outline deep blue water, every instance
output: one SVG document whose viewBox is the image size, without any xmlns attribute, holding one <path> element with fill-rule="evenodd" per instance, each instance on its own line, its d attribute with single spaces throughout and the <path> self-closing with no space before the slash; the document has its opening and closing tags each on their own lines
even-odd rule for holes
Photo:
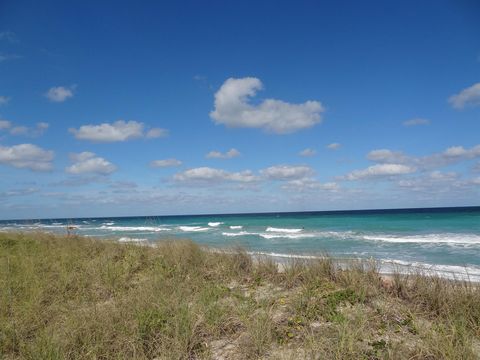
<svg viewBox="0 0 480 360">
<path fill-rule="evenodd" d="M 280 259 L 295 256 L 314 256 L 326 253 L 338 258 L 376 258 L 386 263 L 409 264 L 431 267 L 440 272 L 468 273 L 472 279 L 480 280 L 480 207 L 462 208 L 410 209 L 322 212 L 216 215 L 125 217 L 118 218 L 58 219 L 0 221 L 0 231 L 15 230 L 27 231 L 38 230 L 66 233 L 66 225 L 75 226 L 77 234 L 102 238 L 115 238 L 121 241 L 152 243 L 161 239 L 191 239 L 201 244 L 217 248 L 227 248 L 239 245 L 252 252 L 267 254 Z"/>
</svg>

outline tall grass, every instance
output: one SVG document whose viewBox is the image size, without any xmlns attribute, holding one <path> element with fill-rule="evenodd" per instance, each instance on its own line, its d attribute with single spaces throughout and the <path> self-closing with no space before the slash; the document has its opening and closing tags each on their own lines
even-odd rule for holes
<svg viewBox="0 0 480 360">
<path fill-rule="evenodd" d="M 394 275 L 388 282 L 380 276 L 374 262 L 359 262 L 342 271 L 330 257 L 309 261 L 293 261 L 280 267 L 269 258 L 251 258 L 242 248 L 227 252 L 209 251 L 189 241 L 160 241 L 153 247 L 94 240 L 75 236 L 65 237 L 42 233 L 2 233 L 0 237 L 0 359 L 243 359 L 247 358 L 392 359 L 476 359 L 480 350 L 480 291 L 478 285 L 462 281 L 452 281 L 426 274 Z"/>
</svg>

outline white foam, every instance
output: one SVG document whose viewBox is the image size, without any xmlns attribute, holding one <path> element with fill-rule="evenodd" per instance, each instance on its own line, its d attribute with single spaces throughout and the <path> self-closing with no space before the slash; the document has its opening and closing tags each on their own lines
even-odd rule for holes
<svg viewBox="0 0 480 360">
<path fill-rule="evenodd" d="M 241 229 L 244 227 L 242 226 L 237 225 L 235 226 L 230 226 L 229 228 L 233 230 L 237 229 Z"/>
<path fill-rule="evenodd" d="M 210 222 L 207 224 L 211 227 L 217 227 L 222 224 L 224 223 L 222 222 Z"/>
<path fill-rule="evenodd" d="M 111 226 L 115 224 L 114 222 L 105 222 L 101 225 Z"/>
<path fill-rule="evenodd" d="M 379 272 L 384 273 L 389 273 L 398 272 L 406 274 L 413 274 L 417 272 L 423 273 L 426 275 L 434 275 L 444 278 L 458 280 L 468 280 L 474 282 L 480 282 L 480 267 L 472 265 L 465 266 L 453 265 L 432 264 L 419 262 L 409 262 L 404 260 L 390 259 L 377 259 L 380 266 Z M 325 258 L 321 256 L 294 254 L 288 254 L 269 252 L 248 252 L 252 255 L 259 255 L 268 256 L 276 258 L 299 259 L 304 259 L 311 260 Z M 368 259 L 360 258 L 337 258 L 333 257 L 332 260 L 342 268 L 348 268 L 348 265 L 353 261 L 365 261 Z"/>
<path fill-rule="evenodd" d="M 199 232 L 208 231 L 209 229 L 209 228 L 198 226 L 179 226 L 178 229 L 185 232 Z"/>
<path fill-rule="evenodd" d="M 245 231 L 242 231 L 234 233 L 230 232 L 223 232 L 222 235 L 230 237 L 242 236 L 249 235 L 258 235 L 258 233 L 253 233 Z"/>
<path fill-rule="evenodd" d="M 142 242 L 147 241 L 147 239 L 141 238 L 134 238 L 126 237 L 122 237 L 117 240 L 120 242 Z"/>
<path fill-rule="evenodd" d="M 451 279 L 462 280 L 469 280 L 477 282 L 480 282 L 480 266 L 467 265 L 465 266 L 454 265 L 432 264 L 420 262 L 410 262 L 402 260 L 389 259 L 387 260 L 380 260 L 386 269 L 392 270 L 392 268 L 403 273 L 411 273 L 418 269 L 421 272 L 425 272 L 427 275 L 432 274 Z M 399 270 L 398 266 L 402 267 Z"/>
<path fill-rule="evenodd" d="M 270 252 L 249 252 L 250 255 L 258 255 L 269 256 L 279 258 L 300 259 L 318 259 L 322 257 L 311 255 L 306 255 L 290 254 L 286 254 Z"/>
<path fill-rule="evenodd" d="M 295 228 L 279 228 L 269 227 L 265 230 L 268 232 L 288 233 L 299 233 L 303 231 L 303 229 Z"/>
<path fill-rule="evenodd" d="M 72 225 L 56 224 L 48 224 L 50 225 L 44 224 L 36 224 L 33 226 L 27 226 L 25 227 L 33 229 L 38 228 L 61 228 L 70 227 L 72 226 L 78 228 L 80 227 L 80 225 L 76 225 L 70 224 Z"/>
<path fill-rule="evenodd" d="M 153 232 L 168 231 L 171 229 L 161 227 L 141 226 L 136 227 L 122 226 L 111 226 L 102 225 L 99 229 L 114 231 L 124 231 L 128 232 L 137 231 L 146 231 Z"/>
<path fill-rule="evenodd" d="M 414 235 L 399 236 L 391 235 L 363 235 L 364 240 L 387 242 L 394 243 L 426 243 L 449 244 L 480 245 L 480 235 L 472 234 L 444 233 L 442 234 L 436 234 Z"/>
<path fill-rule="evenodd" d="M 271 239 L 282 238 L 293 239 L 312 238 L 317 236 L 318 235 L 314 233 L 294 234 L 296 233 L 290 234 L 292 233 L 277 234 L 273 234 L 259 233 L 258 235 L 266 239 Z"/>
</svg>

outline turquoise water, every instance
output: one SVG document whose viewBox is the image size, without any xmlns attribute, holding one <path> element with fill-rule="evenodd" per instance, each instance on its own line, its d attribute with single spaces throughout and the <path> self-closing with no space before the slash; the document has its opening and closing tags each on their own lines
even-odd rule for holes
<svg viewBox="0 0 480 360">
<path fill-rule="evenodd" d="M 452 272 L 480 280 L 480 207 L 470 208 L 420 209 L 367 211 L 223 215 L 148 217 L 26 220 L 20 221 L 0 221 L 0 231 L 15 230 L 42 230 L 65 233 L 67 225 L 75 226 L 77 234 L 102 238 L 115 238 L 122 242 L 154 243 L 160 239 L 191 239 L 201 244 L 216 248 L 227 248 L 239 245 L 254 253 L 266 254 L 282 260 L 291 257 L 311 257 L 327 253 L 338 258 L 374 258 L 382 261 L 384 267 L 409 264 L 433 269 L 445 275 Z"/>
</svg>

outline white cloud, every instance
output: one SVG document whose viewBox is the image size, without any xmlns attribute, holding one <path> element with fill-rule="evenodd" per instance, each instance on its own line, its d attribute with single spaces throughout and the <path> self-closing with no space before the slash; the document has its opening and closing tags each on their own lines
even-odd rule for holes
<svg viewBox="0 0 480 360">
<path fill-rule="evenodd" d="M 480 185 L 480 177 L 479 177 L 472 179 L 472 183 L 476 185 Z"/>
<path fill-rule="evenodd" d="M 344 177 L 348 180 L 358 180 L 379 177 L 384 177 L 400 175 L 410 174 L 416 171 L 416 169 L 412 167 L 406 165 L 400 164 L 390 164 L 377 164 L 361 170 L 357 170 L 353 171 Z"/>
<path fill-rule="evenodd" d="M 403 125 L 407 127 L 418 126 L 424 125 L 428 125 L 430 124 L 430 120 L 422 118 L 412 118 L 414 119 L 410 119 L 403 122 Z"/>
<path fill-rule="evenodd" d="M 280 134 L 285 134 L 290 133 L 313 126 L 321 121 L 321 113 L 325 110 L 319 101 L 310 101 L 300 104 L 292 104 L 279 100 L 271 99 L 267 99 L 256 105 L 249 104 L 249 98 L 254 97 L 259 89 L 260 90 L 264 87 L 258 78 L 247 77 L 238 79 L 232 78 L 227 79 L 215 95 L 215 109 L 209 114 L 216 124 L 223 124 L 230 127 L 262 128 L 269 132 Z"/>
<path fill-rule="evenodd" d="M 39 189 L 34 187 L 28 187 L 30 188 L 14 189 L 5 191 L 0 193 L 0 198 L 23 196 L 24 196 L 39 192 Z"/>
<path fill-rule="evenodd" d="M 32 128 L 25 126 L 14 126 L 10 121 L 0 120 L 0 129 L 7 129 L 11 135 L 17 136 L 21 136 L 36 137 L 40 136 L 48 129 L 49 125 L 48 123 L 42 122 L 37 123 L 36 127 Z"/>
<path fill-rule="evenodd" d="M 303 150 L 299 153 L 300 156 L 307 157 L 311 157 L 317 154 L 316 150 L 309 148 L 307 148 Z"/>
<path fill-rule="evenodd" d="M 341 146 L 341 144 L 339 143 L 332 143 L 328 145 L 327 144 L 327 148 L 331 150 L 338 150 Z"/>
<path fill-rule="evenodd" d="M 368 153 L 367 158 L 372 161 L 379 163 L 392 163 L 409 165 L 424 171 L 457 163 L 463 161 L 473 159 L 480 157 L 480 145 L 476 145 L 471 148 L 467 149 L 461 146 L 453 146 L 448 148 L 442 152 L 420 157 L 408 156 L 402 152 L 385 149 L 374 150 Z"/>
<path fill-rule="evenodd" d="M 135 121 L 129 121 L 119 120 L 112 123 L 103 123 L 99 125 L 82 125 L 79 129 L 71 128 L 69 130 L 77 139 L 84 140 L 88 140 L 96 142 L 115 142 L 126 141 L 132 139 L 144 137 L 149 138 L 153 138 L 167 135 L 167 130 L 158 128 L 149 129 L 145 134 L 144 130 L 145 126 L 143 123 Z"/>
<path fill-rule="evenodd" d="M 442 154 L 444 157 L 452 159 L 472 159 L 480 156 L 480 145 L 477 145 L 469 149 L 466 149 L 461 146 L 454 146 L 446 149 Z"/>
<path fill-rule="evenodd" d="M 299 179 L 304 178 L 310 176 L 314 173 L 313 169 L 307 166 L 301 165 L 294 166 L 286 165 L 275 165 L 277 166 L 272 166 L 265 169 L 261 170 L 261 174 L 266 178 L 270 180 L 288 180 Z"/>
<path fill-rule="evenodd" d="M 429 174 L 429 178 L 432 180 L 437 181 L 449 181 L 457 178 L 458 176 L 459 175 L 455 172 L 448 172 L 434 171 Z"/>
<path fill-rule="evenodd" d="M 234 182 L 238 182 L 247 183 L 257 181 L 258 177 L 253 174 L 250 170 L 247 170 L 239 172 L 229 172 L 221 169 L 217 169 L 208 167 L 200 167 L 191 169 L 175 174 L 174 180 L 180 182 L 214 183 L 229 181 Z"/>
<path fill-rule="evenodd" d="M 218 151 L 210 151 L 206 156 L 206 158 L 211 158 L 228 159 L 240 156 L 241 154 L 239 151 L 234 148 L 231 149 L 225 153 L 222 153 Z"/>
<path fill-rule="evenodd" d="M 312 178 L 304 178 L 302 179 L 298 179 L 289 181 L 281 187 L 286 190 L 302 192 L 307 191 L 325 191 L 336 192 L 340 190 L 340 186 L 336 182 L 332 182 L 322 183 Z"/>
<path fill-rule="evenodd" d="M 9 100 L 10 102 L 10 97 L 4 96 L 0 96 L 0 106 L 2 106 L 8 104 Z"/>
<path fill-rule="evenodd" d="M 401 179 L 396 183 L 400 188 L 405 189 L 419 193 L 428 194 L 452 193 L 452 194 L 462 188 L 465 190 L 471 185 L 471 181 L 463 181 L 459 180 L 459 174 L 454 172 L 448 172 L 432 171 L 432 172 L 418 176 L 405 179 Z"/>
<path fill-rule="evenodd" d="M 462 109 L 466 106 L 470 105 L 471 106 L 476 106 L 480 105 L 480 82 L 479 82 L 463 90 L 459 93 L 451 96 L 448 100 L 453 107 L 457 109 Z"/>
<path fill-rule="evenodd" d="M 115 181 L 110 184 L 110 187 L 114 189 L 118 189 L 122 190 L 129 189 L 134 189 L 138 187 L 138 184 L 132 181 Z"/>
<path fill-rule="evenodd" d="M 42 129 L 45 130 L 49 128 L 49 124 L 45 122 L 39 122 L 38 124 L 37 122 L 37 127 L 38 129 Z"/>
<path fill-rule="evenodd" d="M 404 163 L 409 161 L 409 158 L 401 152 L 398 152 L 387 149 L 379 149 L 371 151 L 367 154 L 367 158 L 372 161 L 380 163 Z"/>
<path fill-rule="evenodd" d="M 461 146 L 452 146 L 454 147 L 447 148 L 444 152 L 443 154 L 448 157 L 462 157 L 468 154 L 468 151 Z"/>
<path fill-rule="evenodd" d="M 0 120 L 0 130 L 9 129 L 12 125 L 13 124 L 9 121 L 5 120 Z"/>
<path fill-rule="evenodd" d="M 63 102 L 70 98 L 74 96 L 74 92 L 75 86 L 67 87 L 59 86 L 57 87 L 53 87 L 48 90 L 45 94 L 45 95 L 50 101 L 55 102 Z"/>
<path fill-rule="evenodd" d="M 52 161 L 54 157 L 54 152 L 49 150 L 45 150 L 33 144 L 20 144 L 15 146 L 7 147 L 0 146 L 0 164 L 9 165 L 18 168 L 26 168 L 35 171 L 49 171 L 53 168 Z"/>
<path fill-rule="evenodd" d="M 150 166 L 153 167 L 174 167 L 182 165 L 182 162 L 179 160 L 172 158 L 169 159 L 157 160 L 150 162 Z"/>
<path fill-rule="evenodd" d="M 168 130 L 160 128 L 153 128 L 149 130 L 148 130 L 145 135 L 146 138 L 155 138 L 164 137 L 168 135 Z"/>
<path fill-rule="evenodd" d="M 16 126 L 10 129 L 10 134 L 15 135 L 26 135 L 28 131 L 28 127 L 24 126 Z"/>
<path fill-rule="evenodd" d="M 70 166 L 65 169 L 66 172 L 75 175 L 88 173 L 90 174 L 107 175 L 112 173 L 116 171 L 117 167 L 105 159 L 97 156 L 91 152 L 83 152 L 76 154 L 71 154 L 70 157 L 74 163 Z"/>
</svg>

